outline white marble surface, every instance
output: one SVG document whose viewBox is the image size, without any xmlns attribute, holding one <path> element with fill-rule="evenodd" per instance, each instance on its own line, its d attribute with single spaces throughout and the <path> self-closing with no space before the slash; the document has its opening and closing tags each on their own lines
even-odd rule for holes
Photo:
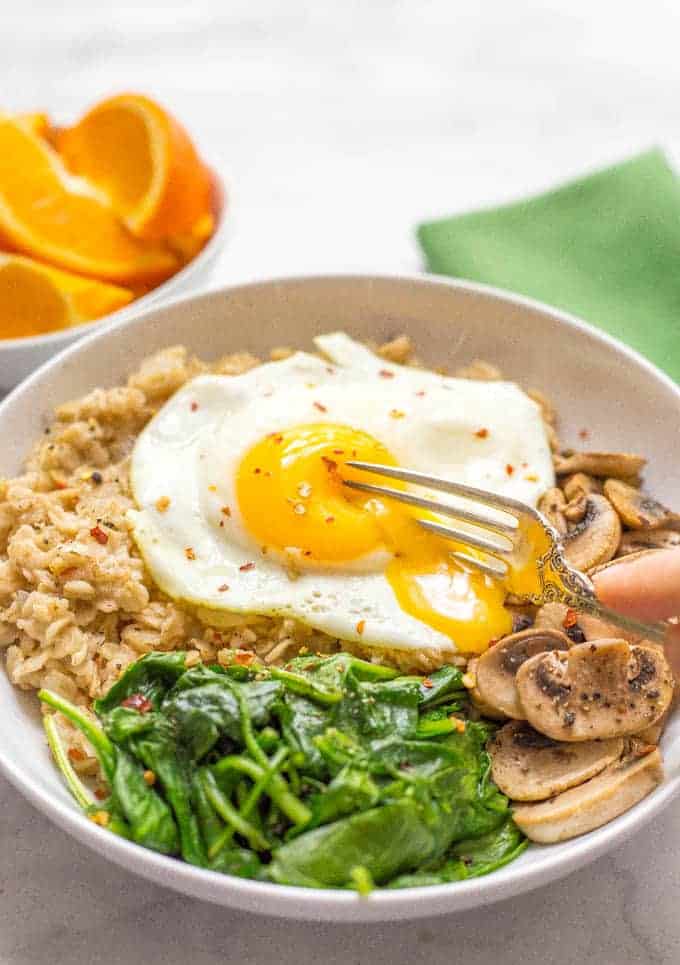
<svg viewBox="0 0 680 965">
<path fill-rule="evenodd" d="M 513 197 L 659 142 L 673 152 L 680 146 L 678 30 L 680 10 L 675 0 L 631 4 L 593 0 L 308 0 L 122 0 L 115 4 L 86 0 L 0 0 L 0 108 L 47 108 L 67 118 L 104 93 L 128 88 L 152 92 L 177 109 L 211 157 L 228 172 L 233 186 L 234 235 L 217 271 L 216 282 L 324 270 L 419 270 L 412 226 L 420 219 Z M 677 963 L 680 958 L 680 801 L 634 842 L 551 888 L 474 913 L 424 922 L 352 927 L 282 922 L 233 913 L 167 892 L 105 863 L 52 826 L 0 778 L 0 965 L 121 965 L 231 962 L 252 965 L 323 962 L 361 965 L 464 962 L 468 965 L 535 963 L 615 965 Z"/>
</svg>

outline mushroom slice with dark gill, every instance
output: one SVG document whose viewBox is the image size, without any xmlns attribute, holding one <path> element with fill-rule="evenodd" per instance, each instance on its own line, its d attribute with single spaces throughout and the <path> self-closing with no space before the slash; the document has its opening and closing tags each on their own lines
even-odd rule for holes
<svg viewBox="0 0 680 965">
<path fill-rule="evenodd" d="M 536 655 L 555 650 L 560 651 L 567 650 L 571 644 L 567 636 L 560 631 L 531 628 L 505 637 L 498 643 L 492 646 L 477 659 L 474 671 L 475 684 L 470 693 L 474 701 L 476 697 L 481 711 L 484 707 L 491 708 L 496 717 L 524 719 L 525 715 L 518 698 L 515 682 L 515 675 L 524 662 Z"/>
<path fill-rule="evenodd" d="M 627 480 L 637 476 L 646 464 L 646 458 L 630 453 L 598 452 L 576 452 L 572 450 L 566 450 L 554 457 L 555 472 L 559 475 L 569 475 L 573 473 L 583 473 L 587 475 L 602 478 L 614 478 Z"/>
<path fill-rule="evenodd" d="M 680 548 L 680 532 L 663 528 L 650 530 L 632 530 L 624 533 L 618 548 L 617 555 L 621 557 L 647 550 Z"/>
<path fill-rule="evenodd" d="M 539 843 L 555 843 L 573 838 L 606 824 L 638 803 L 660 783 L 663 777 L 662 759 L 657 747 L 645 753 L 634 747 L 631 752 L 589 780 L 548 800 L 537 803 L 522 804 L 513 809 L 513 819 L 528 838 Z"/>
<path fill-rule="evenodd" d="M 665 507 L 662 503 L 640 490 L 617 479 L 608 479 L 604 485 L 604 493 L 614 507 L 624 524 L 628 527 L 635 530 L 662 529 L 680 529 L 680 515 Z"/>
<path fill-rule="evenodd" d="M 498 730 L 487 746 L 492 764 L 492 779 L 502 792 L 514 801 L 540 801 L 583 783 L 620 758 L 624 749 L 624 739 L 616 738 L 602 741 L 558 742 L 536 731 L 525 722 L 511 721 Z"/>
<path fill-rule="evenodd" d="M 601 494 L 603 489 L 601 480 L 582 472 L 577 472 L 573 474 L 565 477 L 560 480 L 560 484 L 568 501 L 571 501 L 578 498 L 582 495 L 589 495 L 593 493 Z"/>
<path fill-rule="evenodd" d="M 585 513 L 581 521 L 574 525 L 563 539 L 564 552 L 567 559 L 574 567 L 583 572 L 587 572 L 594 567 L 612 559 L 616 553 L 621 539 L 622 530 L 619 516 L 609 501 L 605 497 L 598 494 L 591 494 L 587 497 Z"/>
<path fill-rule="evenodd" d="M 538 509 L 542 514 L 551 524 L 560 536 L 566 535 L 567 531 L 567 519 L 565 515 L 565 511 L 567 507 L 567 501 L 563 492 L 560 488 L 554 487 L 545 492 L 541 497 L 538 503 Z"/>
<path fill-rule="evenodd" d="M 661 649 L 651 644 L 629 644 L 620 638 L 574 645 L 567 653 L 553 652 L 538 655 L 527 660 L 519 670 L 516 679 L 517 691 L 525 717 L 535 729 L 556 740 L 579 741 L 632 735 L 651 725 L 661 717 L 672 700 L 674 681 L 670 667 Z"/>
</svg>

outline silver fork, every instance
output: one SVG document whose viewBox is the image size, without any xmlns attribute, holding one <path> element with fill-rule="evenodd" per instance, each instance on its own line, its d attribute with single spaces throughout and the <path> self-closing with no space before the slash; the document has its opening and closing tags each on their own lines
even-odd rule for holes
<svg viewBox="0 0 680 965">
<path fill-rule="evenodd" d="M 344 486 L 383 498 L 390 498 L 474 526 L 474 530 L 449 526 L 427 519 L 417 519 L 421 527 L 446 539 L 483 552 L 483 558 L 453 549 L 451 555 L 461 562 L 495 578 L 503 578 L 509 571 L 508 560 L 515 551 L 520 530 L 519 523 L 523 516 L 539 523 L 549 538 L 549 550 L 536 561 L 542 588 L 539 593 L 522 597 L 520 602 L 541 605 L 551 602 L 559 602 L 578 610 L 587 612 L 627 631 L 664 642 L 668 626 L 662 623 L 649 624 L 624 616 L 604 606 L 597 600 L 592 582 L 587 576 L 572 566 L 566 558 L 559 534 L 536 509 L 519 501 L 438 477 L 406 469 L 358 461 L 347 461 L 345 465 L 367 472 L 460 497 L 468 501 L 469 508 L 454 506 L 415 493 L 353 480 L 344 480 Z M 550 579 L 550 573 L 558 573 L 559 580 Z"/>
</svg>

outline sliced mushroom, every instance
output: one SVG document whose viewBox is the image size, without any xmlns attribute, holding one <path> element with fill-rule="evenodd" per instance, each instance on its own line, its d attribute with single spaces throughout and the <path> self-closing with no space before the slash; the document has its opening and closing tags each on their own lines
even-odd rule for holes
<svg viewBox="0 0 680 965">
<path fill-rule="evenodd" d="M 599 617 L 586 613 L 579 614 L 579 625 L 587 642 L 595 642 L 603 639 L 614 638 L 619 638 L 624 639 L 627 643 L 632 644 L 641 642 L 643 638 L 641 632 L 628 631 L 612 624 Z"/>
<path fill-rule="evenodd" d="M 627 532 L 623 534 L 617 553 L 619 558 L 646 550 L 680 548 L 680 532 L 662 528 L 652 530 L 639 530 Z"/>
<path fill-rule="evenodd" d="M 544 800 L 586 781 L 620 758 L 624 749 L 624 740 L 619 738 L 602 741 L 587 741 L 579 743 L 557 742 L 536 731 L 524 722 L 512 721 L 498 730 L 488 745 L 492 766 L 491 772 L 494 782 L 504 794 L 515 801 L 535 801 Z"/>
<path fill-rule="evenodd" d="M 548 629 L 563 630 L 564 624 L 568 609 L 567 605 L 557 602 L 551 602 L 544 605 L 537 611 L 534 624 L 536 629 Z"/>
<path fill-rule="evenodd" d="M 646 458 L 628 453 L 596 452 L 576 452 L 572 450 L 566 450 L 560 454 L 554 455 L 554 465 L 557 475 L 565 475 L 575 473 L 583 473 L 591 476 L 607 478 L 628 479 L 636 476 L 646 464 Z"/>
<path fill-rule="evenodd" d="M 634 736 L 646 744 L 653 745 L 657 745 L 663 733 L 669 714 L 668 710 L 659 720 Z"/>
<path fill-rule="evenodd" d="M 565 494 L 566 498 L 570 501 L 578 497 L 582 494 L 589 495 L 593 493 L 602 494 L 602 485 L 601 481 L 592 476 L 586 474 L 582 472 L 578 472 L 561 479 L 561 486 Z"/>
<path fill-rule="evenodd" d="M 604 493 L 613 505 L 625 525 L 633 529 L 680 529 L 680 515 L 670 510 L 661 503 L 652 497 L 618 479 L 608 479 L 604 485 Z"/>
<path fill-rule="evenodd" d="M 660 752 L 656 748 L 640 757 L 634 752 L 608 767 L 597 775 L 579 786 L 566 791 L 549 800 L 534 804 L 524 804 L 513 809 L 513 816 L 516 823 L 529 839 L 542 843 L 553 843 L 570 839 L 600 827 L 631 808 L 653 790 L 663 779 L 663 767 Z"/>
<path fill-rule="evenodd" d="M 574 645 L 566 654 L 555 651 L 536 655 L 525 662 L 517 672 L 516 685 L 524 716 L 534 728 L 556 740 L 579 741 L 632 735 L 655 723 L 664 713 L 672 700 L 674 681 L 672 672 L 662 650 L 649 643 L 630 645 L 621 638 Z"/>
<path fill-rule="evenodd" d="M 564 516 L 568 523 L 579 523 L 584 519 L 588 505 L 588 494 L 582 493 L 577 496 L 568 502 L 564 510 Z"/>
<path fill-rule="evenodd" d="M 592 494 L 587 497 L 585 514 L 580 522 L 573 527 L 563 539 L 565 556 L 573 566 L 586 573 L 594 567 L 612 559 L 616 553 L 621 539 L 622 531 L 620 519 L 613 507 L 605 497 L 597 494 Z"/>
<path fill-rule="evenodd" d="M 568 527 L 565 515 L 565 510 L 567 507 L 567 501 L 562 490 L 556 487 L 546 491 L 540 499 L 538 505 L 538 509 L 547 519 L 561 536 L 566 535 Z"/>
<path fill-rule="evenodd" d="M 508 636 L 490 648 L 477 659 L 475 670 L 475 690 L 472 694 L 473 700 L 477 697 L 481 704 L 493 710 L 495 716 L 524 719 L 525 715 L 519 702 L 515 682 L 515 675 L 524 662 L 538 654 L 542 654 L 548 651 L 561 651 L 569 648 L 570 642 L 565 634 L 556 630 L 543 630 L 532 628 Z"/>
<path fill-rule="evenodd" d="M 495 720 L 503 721 L 507 716 L 496 708 L 486 703 L 481 696 L 476 684 L 477 676 L 477 667 L 480 659 L 476 657 L 468 660 L 464 681 L 471 699 L 476 709 L 482 716 Z"/>
</svg>

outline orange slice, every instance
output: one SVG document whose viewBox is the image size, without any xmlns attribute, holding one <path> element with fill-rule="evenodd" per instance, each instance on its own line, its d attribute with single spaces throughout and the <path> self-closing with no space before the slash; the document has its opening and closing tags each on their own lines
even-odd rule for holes
<svg viewBox="0 0 680 965">
<path fill-rule="evenodd" d="M 62 271 L 18 255 L 0 254 L 0 338 L 12 338 L 41 334 L 99 318 L 124 306 L 132 300 L 134 294 L 129 290 Z"/>
<path fill-rule="evenodd" d="M 31 112 L 14 115 L 14 119 L 38 136 L 45 139 L 49 139 L 51 128 L 50 120 L 47 114 L 42 112 Z"/>
<path fill-rule="evenodd" d="M 195 225 L 210 212 L 212 187 L 210 175 L 184 128 L 156 102 L 142 95 L 124 93 L 97 104 L 74 127 L 61 130 L 56 143 L 70 171 L 86 178 L 107 196 L 132 233 L 140 237 L 155 240 L 190 234 Z"/>
<path fill-rule="evenodd" d="M 14 120 L 4 119 L 0 121 L 0 245 L 82 274 L 120 283 L 160 281 L 178 269 L 178 258 L 164 247 L 141 242 L 128 232 L 111 207 L 102 199 L 67 175 L 55 151 L 26 126 Z"/>
</svg>

